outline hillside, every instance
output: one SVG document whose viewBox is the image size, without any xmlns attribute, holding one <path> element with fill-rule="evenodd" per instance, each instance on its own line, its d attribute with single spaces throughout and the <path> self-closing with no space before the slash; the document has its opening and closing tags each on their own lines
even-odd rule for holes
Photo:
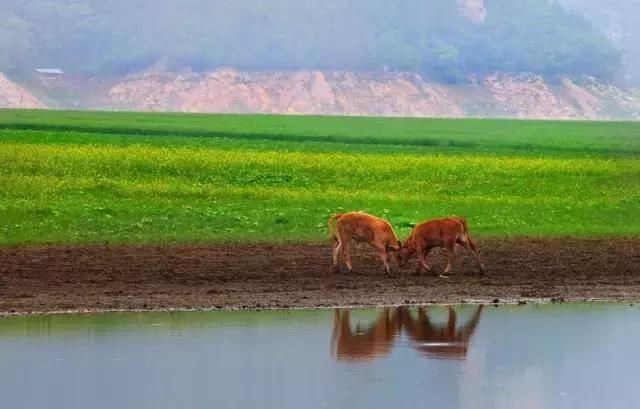
<svg viewBox="0 0 640 409">
<path fill-rule="evenodd" d="M 604 34 L 611 43 L 622 51 L 622 75 L 628 83 L 640 84 L 640 49 L 637 45 L 640 34 L 640 18 L 637 11 L 640 7 L 640 0 L 559 0 L 566 8 L 573 11 L 586 19 L 599 31 Z"/>
<path fill-rule="evenodd" d="M 202 74 L 154 72 L 131 76 L 115 84 L 109 91 L 101 108 L 150 111 L 316 114 L 437 117 L 490 117 L 556 119 L 640 119 L 640 89 L 623 89 L 600 82 L 593 78 L 583 78 L 578 83 L 564 77 L 556 83 L 547 82 L 539 75 L 525 73 L 517 75 L 495 74 L 475 79 L 471 84 L 451 84 L 430 82 L 414 73 L 367 73 L 310 71 L 266 73 L 262 72 L 241 72 L 233 70 L 220 70 Z"/>
<path fill-rule="evenodd" d="M 31 93 L 23 87 L 7 78 L 4 74 L 0 73 L 0 108 L 38 108 L 40 109 L 47 107 Z"/>
<path fill-rule="evenodd" d="M 555 119 L 640 119 L 640 88 L 618 87 L 589 77 L 573 80 L 565 77 L 552 82 L 536 74 L 495 74 L 480 78 L 474 78 L 468 84 L 452 84 L 430 81 L 414 73 L 372 73 L 311 71 L 253 72 L 222 69 L 205 73 L 152 71 L 104 81 L 68 78 L 63 81 L 43 84 L 36 77 L 28 82 L 28 90 L 0 74 L 0 108 L 44 108 L 145 111 L 165 112 L 242 113 L 343 115 L 427 117 L 477 117 Z"/>
<path fill-rule="evenodd" d="M 178 3 L 167 0 L 58 0 L 5 0 L 0 11 L 0 70 L 11 74 L 29 72 L 38 67 L 57 67 L 70 74 L 114 76 L 143 71 L 153 64 L 163 62 L 170 71 L 179 71 L 187 67 L 202 73 L 229 66 L 242 71 L 306 71 L 310 70 L 360 72 L 380 71 L 415 72 L 432 81 L 463 84 L 471 74 L 483 77 L 496 72 L 511 74 L 530 72 L 551 77 L 588 75 L 603 80 L 614 78 L 621 68 L 619 50 L 583 16 L 567 10 L 555 1 L 520 0 L 393 0 L 372 3 L 365 0 L 322 0 L 311 2 L 292 0 L 274 0 L 262 1 L 186 0 Z"/>
<path fill-rule="evenodd" d="M 0 107 L 43 107 L 81 109 L 240 113 L 269 113 L 451 117 L 492 117 L 554 119 L 640 119 L 640 58 L 635 44 L 639 34 L 635 15 L 629 12 L 625 1 L 581 0 L 395 0 L 373 4 L 360 0 L 301 2 L 290 0 L 270 0 L 259 4 L 246 0 L 236 2 L 187 0 L 178 5 L 164 0 L 89 0 L 85 2 L 38 0 L 27 2 L 8 0 L 0 13 L 0 70 L 15 81 L 0 76 Z M 65 72 L 64 78 L 42 79 L 32 74 L 36 67 L 56 67 Z"/>
</svg>

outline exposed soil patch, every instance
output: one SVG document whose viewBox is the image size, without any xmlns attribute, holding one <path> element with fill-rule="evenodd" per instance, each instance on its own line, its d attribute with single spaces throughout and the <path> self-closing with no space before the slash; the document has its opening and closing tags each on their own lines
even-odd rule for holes
<svg viewBox="0 0 640 409">
<path fill-rule="evenodd" d="M 625 300 L 640 298 L 640 238 L 628 239 L 493 239 L 479 241 L 479 251 L 489 271 L 483 276 L 476 275 L 472 258 L 461 249 L 456 272 L 445 278 L 427 274 L 416 276 L 412 267 L 387 277 L 372 250 L 366 246 L 354 247 L 354 273 L 330 274 L 331 250 L 328 245 L 216 245 L 37 247 L 0 248 L 0 313 L 47 312 L 66 310 L 197 308 L 233 307 L 237 308 L 302 307 L 420 303 L 453 303 L 474 300 L 484 301 L 552 298 L 568 300 L 594 299 Z M 443 271 L 444 257 L 436 252 L 430 255 L 435 272 Z"/>
</svg>

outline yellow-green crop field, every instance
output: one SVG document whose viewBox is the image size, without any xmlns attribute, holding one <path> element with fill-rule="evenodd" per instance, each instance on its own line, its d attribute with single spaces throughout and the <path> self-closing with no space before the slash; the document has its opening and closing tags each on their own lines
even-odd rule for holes
<svg viewBox="0 0 640 409">
<path fill-rule="evenodd" d="M 511 236 L 637 236 L 640 232 L 640 123 L 356 118 L 263 116 L 0 111 L 0 245 L 55 243 L 121 243 L 231 241 L 326 241 L 326 219 L 335 211 L 362 210 L 388 218 L 403 236 L 413 224 L 428 218 L 452 214 L 467 216 L 474 235 Z"/>
</svg>

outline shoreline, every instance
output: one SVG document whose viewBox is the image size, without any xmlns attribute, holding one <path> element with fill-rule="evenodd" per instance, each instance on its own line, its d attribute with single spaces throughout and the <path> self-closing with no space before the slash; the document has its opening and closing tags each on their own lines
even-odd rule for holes
<svg viewBox="0 0 640 409">
<path fill-rule="evenodd" d="M 509 306 L 564 304 L 632 304 L 640 303 L 640 297 L 626 298 L 581 298 L 556 300 L 549 298 L 526 298 L 494 301 L 495 300 L 463 300 L 459 302 L 447 303 L 389 304 L 332 305 L 312 306 L 263 307 L 259 308 L 251 307 L 237 307 L 231 306 L 219 308 L 213 307 L 191 308 L 124 309 L 74 309 L 68 310 L 0 312 L 0 319 L 4 319 L 20 317 L 72 315 L 96 315 L 118 313 L 166 313 L 211 312 L 266 311 L 301 311 L 347 309 L 375 309 L 399 307 L 413 307 L 479 305 L 483 305 L 496 307 Z"/>
<path fill-rule="evenodd" d="M 444 267 L 444 258 L 437 250 L 431 253 L 429 260 L 436 275 L 415 275 L 413 265 L 389 276 L 385 274 L 373 251 L 365 245 L 354 247 L 354 273 L 330 274 L 331 250 L 329 244 L 232 244 L 162 245 L 16 246 L 0 248 L 0 316 L 103 313 L 112 312 L 245 310 L 332 308 L 370 308 L 394 305 L 472 304 L 477 303 L 502 305 L 523 303 L 542 304 L 553 302 L 634 302 L 640 299 L 640 238 L 575 239 L 571 238 L 513 238 L 505 239 L 488 238 L 477 241 L 480 254 L 488 270 L 485 276 L 476 275 L 473 258 L 461 249 L 458 254 L 455 271 L 446 278 L 437 277 Z"/>
</svg>

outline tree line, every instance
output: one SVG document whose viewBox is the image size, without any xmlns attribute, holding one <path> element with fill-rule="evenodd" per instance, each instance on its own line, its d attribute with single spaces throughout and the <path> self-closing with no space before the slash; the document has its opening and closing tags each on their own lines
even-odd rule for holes
<svg viewBox="0 0 640 409">
<path fill-rule="evenodd" d="M 311 69 L 373 71 L 386 70 L 418 72 L 429 78 L 450 82 L 465 81 L 471 73 L 481 75 L 494 71 L 509 72 L 531 71 L 548 76 L 592 75 L 599 78 L 610 78 L 620 67 L 620 53 L 582 17 L 568 12 L 553 1 L 529 0 L 485 0 L 487 14 L 484 22 L 475 22 L 462 15 L 458 0 L 309 0 L 28 0 L 4 0 L 0 12 L 0 71 L 18 72 L 38 67 L 58 67 L 73 73 L 118 75 L 143 69 L 159 61 L 164 61 L 170 69 L 190 68 L 200 71 L 223 67 L 253 70 L 280 70 Z"/>
</svg>

